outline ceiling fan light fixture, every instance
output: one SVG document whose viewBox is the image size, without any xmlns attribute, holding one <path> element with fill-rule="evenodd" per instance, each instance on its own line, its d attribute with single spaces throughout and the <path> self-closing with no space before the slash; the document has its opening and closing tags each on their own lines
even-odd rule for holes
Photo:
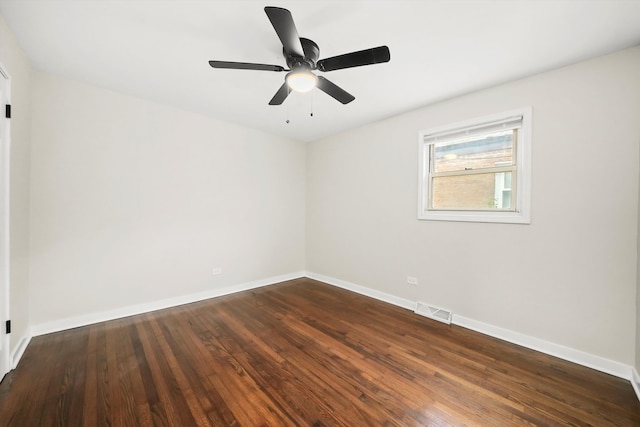
<svg viewBox="0 0 640 427">
<path fill-rule="evenodd" d="M 288 69 L 279 65 L 213 60 L 209 60 L 209 65 L 214 68 L 246 70 L 271 71 L 277 72 L 288 71 L 285 80 L 270 101 L 268 105 L 280 105 L 285 101 L 292 91 L 299 92 L 308 92 L 316 88 L 343 104 L 348 104 L 356 98 L 323 76 L 316 76 L 312 71 L 324 72 L 388 62 L 391 58 L 388 46 L 382 46 L 344 54 L 319 60 L 319 47 L 315 42 L 309 39 L 299 37 L 291 12 L 285 8 L 266 6 L 264 10 L 282 44 L 282 52 Z"/>
<path fill-rule="evenodd" d="M 287 85 L 294 91 L 302 93 L 308 92 L 312 90 L 317 84 L 317 77 L 313 73 L 308 70 L 296 70 L 291 72 L 287 74 L 286 79 Z"/>
</svg>

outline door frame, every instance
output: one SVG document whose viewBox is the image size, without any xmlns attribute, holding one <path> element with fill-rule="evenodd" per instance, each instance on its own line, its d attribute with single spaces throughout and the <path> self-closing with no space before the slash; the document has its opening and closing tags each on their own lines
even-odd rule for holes
<svg viewBox="0 0 640 427">
<path fill-rule="evenodd" d="M 10 224 L 9 219 L 10 188 L 9 184 L 10 176 L 10 120 L 5 117 L 5 107 L 1 104 L 10 104 L 11 94 L 11 78 L 5 67 L 0 62 L 0 83 L 3 95 L 0 105 L 0 119 L 5 122 L 0 131 L 4 134 L 0 135 L 0 234 L 2 238 L 0 242 L 0 336 L 1 343 L 0 354 L 0 380 L 11 370 L 12 366 L 10 351 L 10 340 L 5 328 L 5 322 L 10 319 Z"/>
</svg>

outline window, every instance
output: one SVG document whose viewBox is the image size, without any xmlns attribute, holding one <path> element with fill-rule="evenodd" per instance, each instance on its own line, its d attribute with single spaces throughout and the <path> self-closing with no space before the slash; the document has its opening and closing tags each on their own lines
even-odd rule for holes
<svg viewBox="0 0 640 427">
<path fill-rule="evenodd" d="M 420 171 L 418 219 L 435 220 L 515 223 L 530 223 L 530 173 L 531 109 L 527 108 L 419 132 Z"/>
</svg>

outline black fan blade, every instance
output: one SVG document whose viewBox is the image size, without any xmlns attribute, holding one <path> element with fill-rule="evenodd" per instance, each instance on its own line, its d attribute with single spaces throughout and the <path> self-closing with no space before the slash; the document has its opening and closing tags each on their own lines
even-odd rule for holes
<svg viewBox="0 0 640 427">
<path fill-rule="evenodd" d="M 273 97 L 269 103 L 269 105 L 281 105 L 285 100 L 288 96 L 291 91 L 291 90 L 286 82 L 279 88 L 279 89 Z"/>
<path fill-rule="evenodd" d="M 274 71 L 278 72 L 285 71 L 284 67 L 276 65 L 261 64 L 249 63 L 238 62 L 220 61 L 212 60 L 208 62 L 212 68 L 233 69 L 255 70 L 264 71 Z"/>
<path fill-rule="evenodd" d="M 390 52 L 387 46 L 378 47 L 350 53 L 324 59 L 317 62 L 317 69 L 324 72 L 348 68 L 375 64 L 387 62 L 390 60 Z"/>
<path fill-rule="evenodd" d="M 321 90 L 337 100 L 343 104 L 347 104 L 356 98 L 344 90 L 327 79 L 321 76 L 317 76 L 318 79 L 317 84 L 317 88 Z"/>
<path fill-rule="evenodd" d="M 277 7 L 265 7 L 265 11 L 283 45 L 284 49 L 287 54 L 304 57 L 304 51 L 291 14 L 289 10 Z"/>
</svg>

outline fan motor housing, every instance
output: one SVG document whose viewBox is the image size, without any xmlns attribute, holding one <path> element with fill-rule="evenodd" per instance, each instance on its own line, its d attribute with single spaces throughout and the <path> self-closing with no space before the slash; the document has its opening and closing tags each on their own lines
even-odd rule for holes
<svg viewBox="0 0 640 427">
<path fill-rule="evenodd" d="M 283 49 L 283 54 L 286 60 L 287 65 L 290 69 L 294 69 L 299 68 L 306 65 L 311 69 L 316 69 L 316 63 L 319 57 L 319 53 L 320 53 L 318 45 L 313 41 L 309 39 L 303 38 L 299 38 L 302 45 L 305 56 L 304 59 L 298 56 L 290 55 Z"/>
</svg>

